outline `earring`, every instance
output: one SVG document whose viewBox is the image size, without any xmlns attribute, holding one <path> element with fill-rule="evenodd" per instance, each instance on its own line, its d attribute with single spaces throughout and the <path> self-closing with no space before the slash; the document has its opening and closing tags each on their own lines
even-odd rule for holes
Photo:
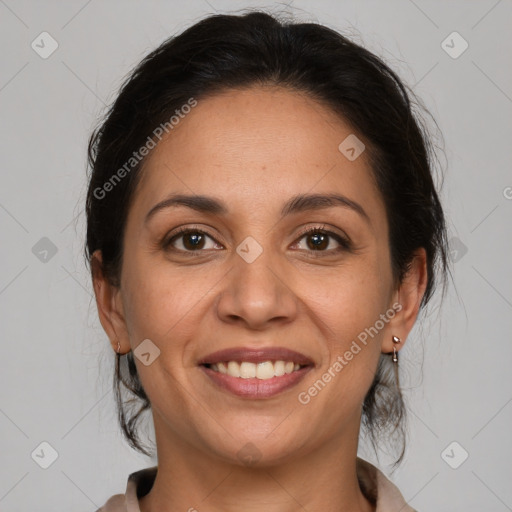
<svg viewBox="0 0 512 512">
<path fill-rule="evenodd" d="M 398 353 L 396 350 L 394 346 L 393 347 L 393 355 L 392 359 L 394 363 L 398 363 Z M 392 341 L 396 344 L 400 344 L 401 342 L 400 338 L 398 337 L 393 335 L 392 337 Z"/>
<path fill-rule="evenodd" d="M 117 351 L 118 355 L 121 355 L 120 351 L 121 351 L 120 341 L 118 339 L 117 347 Z"/>
</svg>

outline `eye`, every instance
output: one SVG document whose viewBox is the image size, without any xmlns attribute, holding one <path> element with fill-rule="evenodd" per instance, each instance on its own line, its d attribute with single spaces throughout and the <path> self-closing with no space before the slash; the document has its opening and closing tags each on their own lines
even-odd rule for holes
<svg viewBox="0 0 512 512">
<path fill-rule="evenodd" d="M 205 249 L 209 249 L 222 248 L 213 238 L 204 231 L 194 228 L 181 228 L 172 234 L 172 236 L 162 243 L 163 247 L 167 249 L 173 249 L 184 252 L 190 252 L 199 251 Z M 210 247 L 207 246 L 207 240 L 211 240 Z"/>
<path fill-rule="evenodd" d="M 315 252 L 334 253 L 350 249 L 351 245 L 348 239 L 334 232 L 326 230 L 318 227 L 309 228 L 302 232 L 299 240 L 306 239 L 306 246 L 305 250 Z M 333 239 L 338 245 L 337 247 L 332 247 L 332 243 Z"/>
</svg>

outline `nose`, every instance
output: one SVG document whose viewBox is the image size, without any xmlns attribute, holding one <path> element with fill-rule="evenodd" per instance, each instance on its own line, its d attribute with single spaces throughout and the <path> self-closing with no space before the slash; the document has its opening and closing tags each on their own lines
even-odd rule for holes
<svg viewBox="0 0 512 512">
<path fill-rule="evenodd" d="M 298 303 L 298 298 L 291 288 L 289 274 L 283 271 L 283 265 L 276 262 L 276 258 L 272 258 L 268 251 L 264 251 L 256 260 L 249 263 L 242 258 L 234 254 L 234 267 L 225 277 L 225 285 L 217 301 L 217 313 L 222 322 L 244 324 L 246 328 L 257 330 L 263 330 L 276 323 L 290 323 L 297 317 Z"/>
</svg>

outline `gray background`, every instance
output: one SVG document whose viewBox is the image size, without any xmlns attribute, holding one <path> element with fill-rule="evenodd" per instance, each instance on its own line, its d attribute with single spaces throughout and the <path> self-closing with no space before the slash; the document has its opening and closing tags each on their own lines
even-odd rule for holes
<svg viewBox="0 0 512 512">
<path fill-rule="evenodd" d="M 85 158 L 87 136 L 132 66 L 164 39 L 210 13 L 230 11 L 250 6 L 270 6 L 294 12 L 297 18 L 321 22 L 350 35 L 383 58 L 411 85 L 434 115 L 445 138 L 446 176 L 442 194 L 448 217 L 454 264 L 454 282 L 440 310 L 434 307 L 413 332 L 400 358 L 410 415 L 409 443 L 405 463 L 392 476 L 407 501 L 420 511 L 512 511 L 511 460 L 512 378 L 510 333 L 512 326 L 511 233 L 512 191 L 511 154 L 512 129 L 512 1 L 297 1 L 290 4 L 192 0 L 185 6 L 175 1 L 85 1 L 51 2 L 0 0 L 0 42 L 2 49 L 0 76 L 1 139 L 0 218 L 1 239 L 0 298 L 2 355 L 0 413 L 0 511 L 94 511 L 112 494 L 124 491 L 128 473 L 156 463 L 135 453 L 123 442 L 117 427 L 111 383 L 114 356 L 97 318 L 90 280 L 83 262 Z M 58 452 L 58 459 L 45 471 L 30 456 L 44 440 Z M 30 45 L 45 30 L 58 42 L 58 49 L 45 60 Z M 470 46 L 459 57 L 453 59 L 440 44 L 456 30 Z M 374 457 L 363 442 L 360 455 L 375 463 Z M 452 38 L 447 42 L 456 53 L 463 42 Z M 58 251 L 54 254 L 41 252 L 49 245 L 46 236 Z M 380 467 L 388 473 L 387 456 L 383 453 Z M 448 466 L 460 464 L 465 449 L 470 456 L 456 469 Z"/>
</svg>

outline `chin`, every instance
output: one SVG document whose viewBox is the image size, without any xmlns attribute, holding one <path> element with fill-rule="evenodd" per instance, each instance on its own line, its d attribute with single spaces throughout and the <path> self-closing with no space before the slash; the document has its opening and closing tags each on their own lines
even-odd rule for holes
<svg viewBox="0 0 512 512">
<path fill-rule="evenodd" d="M 219 432 L 220 439 L 208 440 L 212 452 L 226 462 L 237 465 L 250 467 L 254 466 L 261 467 L 278 465 L 299 456 L 302 447 L 311 441 L 311 435 L 304 432 L 279 432 L 281 421 L 273 421 L 270 427 L 268 422 L 258 428 L 253 424 L 251 429 L 244 426 L 226 426 L 226 431 Z M 233 437 L 226 432 L 234 432 Z"/>
</svg>

